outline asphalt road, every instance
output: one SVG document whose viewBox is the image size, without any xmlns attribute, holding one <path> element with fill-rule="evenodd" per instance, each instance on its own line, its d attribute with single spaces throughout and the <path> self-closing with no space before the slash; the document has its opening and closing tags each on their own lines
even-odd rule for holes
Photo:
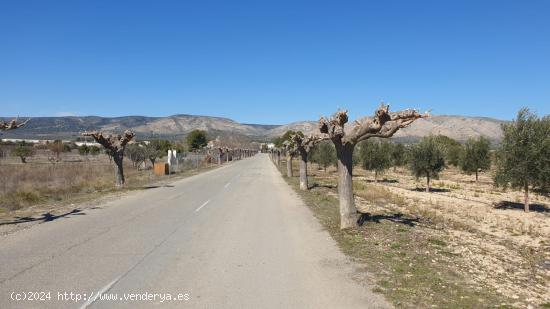
<svg viewBox="0 0 550 309">
<path fill-rule="evenodd" d="M 360 284 L 353 264 L 340 252 L 334 242 L 279 174 L 266 155 L 258 155 L 215 170 L 174 182 L 171 186 L 145 190 L 80 213 L 31 227 L 0 238 L 0 308 L 119 308 L 153 307 L 182 308 L 381 308 L 389 307 L 381 296 L 372 293 L 367 286 Z"/>
</svg>

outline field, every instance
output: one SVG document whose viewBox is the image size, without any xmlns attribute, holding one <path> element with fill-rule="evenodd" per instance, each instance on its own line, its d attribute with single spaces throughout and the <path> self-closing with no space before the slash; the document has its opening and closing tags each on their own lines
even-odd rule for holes
<svg viewBox="0 0 550 309">
<path fill-rule="evenodd" d="M 434 183 L 433 193 L 424 193 L 424 179 L 417 180 L 405 169 L 390 170 L 383 176 L 383 180 L 375 183 L 373 174 L 356 167 L 354 171 L 354 189 L 357 208 L 362 213 L 359 218 L 362 226 L 356 229 L 340 231 L 335 168 L 331 167 L 326 172 L 310 164 L 310 191 L 299 191 L 297 176 L 287 180 L 299 193 L 317 217 L 337 241 L 343 251 L 365 266 L 365 270 L 374 277 L 368 279 L 377 285 L 377 290 L 399 307 L 412 308 L 420 307 L 469 308 L 490 307 L 521 308 L 550 306 L 550 198 L 531 194 L 531 213 L 524 213 L 522 203 L 523 193 L 514 191 L 503 192 L 494 188 L 489 174 L 483 174 L 476 184 L 473 176 L 463 175 L 453 168 L 446 169 Z M 294 176 L 298 175 L 298 164 L 294 163 Z"/>
<path fill-rule="evenodd" d="M 115 184 L 115 170 L 114 165 L 105 154 L 83 156 L 74 151 L 67 153 L 61 153 L 59 162 L 52 163 L 50 152 L 43 150 L 38 150 L 35 156 L 28 158 L 26 164 L 21 163 L 19 158 L 11 157 L 0 159 L 0 222 L 0 226 L 21 223 L 48 220 L 75 211 L 80 211 L 82 207 L 93 206 L 96 202 L 90 202 L 102 197 L 117 195 L 133 190 L 145 189 L 163 184 L 168 181 L 178 177 L 184 177 L 217 166 L 200 161 L 194 162 L 184 160 L 177 172 L 168 176 L 155 176 L 148 161 L 144 168 L 137 169 L 126 157 L 124 167 L 126 182 L 124 189 L 116 189 Z M 164 157 L 157 162 L 164 162 Z M 75 208 L 77 203 L 79 208 Z"/>
</svg>

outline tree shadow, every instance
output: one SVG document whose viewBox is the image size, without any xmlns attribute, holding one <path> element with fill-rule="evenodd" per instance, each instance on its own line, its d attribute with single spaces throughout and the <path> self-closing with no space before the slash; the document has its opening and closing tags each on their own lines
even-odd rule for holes
<svg viewBox="0 0 550 309">
<path fill-rule="evenodd" d="M 440 188 L 430 188 L 430 191 L 428 192 L 433 192 L 437 193 L 442 192 L 448 192 L 452 191 L 450 189 Z M 425 189 L 426 188 L 421 188 L 415 187 L 417 188 L 411 189 L 411 191 L 422 192 L 426 192 Z"/>
<path fill-rule="evenodd" d="M 172 188 L 176 186 L 170 185 L 151 185 L 149 186 L 145 186 L 141 187 L 141 189 L 148 190 L 148 189 L 152 189 L 164 187 Z"/>
<path fill-rule="evenodd" d="M 34 222 L 38 221 L 42 223 L 45 222 L 49 222 L 65 217 L 72 215 L 84 215 L 86 214 L 79 209 L 73 209 L 72 211 L 58 215 L 54 215 L 49 212 L 43 214 L 39 217 L 15 217 L 15 220 L 7 222 L 0 223 L 0 227 L 2 225 L 10 225 L 23 223 Z"/>
<path fill-rule="evenodd" d="M 496 209 L 507 210 L 524 210 L 524 205 L 523 203 L 519 203 L 508 201 L 501 201 L 495 204 L 492 206 Z M 544 213 L 550 213 L 550 208 L 544 205 L 540 204 L 530 204 L 529 206 L 529 210 L 532 211 Z"/>
<path fill-rule="evenodd" d="M 401 213 L 397 213 L 389 215 L 372 215 L 369 213 L 361 213 L 361 214 L 357 221 L 358 226 L 362 226 L 366 222 L 371 222 L 380 223 L 381 220 L 386 220 L 391 221 L 395 223 L 398 223 L 413 227 L 419 222 L 419 218 L 412 218 L 406 217 Z"/>
<path fill-rule="evenodd" d="M 399 183 L 399 180 L 395 179 L 391 179 L 383 178 L 385 179 L 380 179 L 376 181 L 369 179 L 364 180 L 368 183 Z"/>
<path fill-rule="evenodd" d="M 334 189 L 338 187 L 336 185 L 324 184 L 315 183 L 311 185 L 309 189 L 321 188 Z"/>
</svg>

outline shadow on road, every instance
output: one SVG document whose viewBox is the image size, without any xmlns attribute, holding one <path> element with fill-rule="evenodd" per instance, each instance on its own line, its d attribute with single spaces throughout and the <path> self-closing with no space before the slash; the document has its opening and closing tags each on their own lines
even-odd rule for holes
<svg viewBox="0 0 550 309">
<path fill-rule="evenodd" d="M 79 209 L 73 209 L 72 211 L 58 215 L 54 215 L 49 212 L 43 214 L 39 217 L 15 217 L 15 220 L 7 222 L 0 223 L 0 225 L 10 225 L 31 222 L 37 222 L 35 221 L 44 222 L 50 222 L 60 218 L 66 217 L 72 215 L 84 215 L 86 214 Z"/>
<path fill-rule="evenodd" d="M 402 224 L 413 227 L 419 222 L 419 218 L 413 218 L 405 217 L 402 213 L 398 213 L 389 215 L 372 215 L 369 213 L 362 213 L 357 222 L 358 225 L 361 226 L 366 222 L 371 222 L 380 223 L 381 220 L 388 220 L 393 222 Z"/>
</svg>

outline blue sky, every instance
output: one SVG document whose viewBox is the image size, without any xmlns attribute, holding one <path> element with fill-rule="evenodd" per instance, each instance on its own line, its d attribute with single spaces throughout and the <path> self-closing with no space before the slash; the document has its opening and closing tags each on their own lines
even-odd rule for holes
<svg viewBox="0 0 550 309">
<path fill-rule="evenodd" d="M 550 113 L 550 1 L 255 1 L 50 1 L 0 0 L 0 111 L 2 115 L 54 116 L 67 114 L 112 116 L 131 115 L 163 116 L 182 113 L 229 117 L 240 122 L 277 124 L 300 120 L 313 120 L 342 108 L 348 108 L 352 118 L 371 114 L 381 100 L 387 102 L 395 109 L 410 107 L 438 114 L 472 115 L 511 119 L 520 107 L 527 106 L 541 115 Z"/>
</svg>

